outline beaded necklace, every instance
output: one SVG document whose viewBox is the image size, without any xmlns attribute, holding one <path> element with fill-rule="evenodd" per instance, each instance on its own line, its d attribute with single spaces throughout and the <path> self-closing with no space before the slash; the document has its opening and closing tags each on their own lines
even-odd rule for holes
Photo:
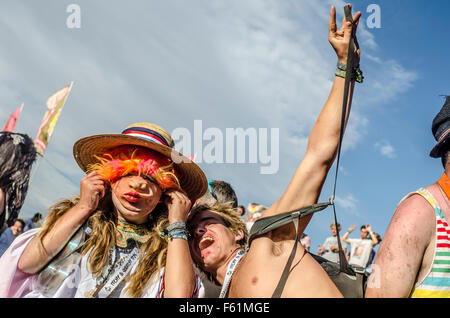
<svg viewBox="0 0 450 318">
<path fill-rule="evenodd" d="M 93 298 L 102 297 L 102 298 L 107 297 L 118 287 L 120 283 L 129 273 L 133 264 L 138 260 L 139 252 L 139 246 L 147 241 L 149 237 L 149 231 L 145 225 L 140 225 L 129 223 L 118 219 L 116 227 L 116 243 L 114 248 L 109 251 L 108 264 L 103 270 L 102 274 L 97 278 L 96 287 L 92 290 L 86 293 L 85 292 L 85 297 Z M 123 256 L 120 257 L 121 252 Z"/>
<path fill-rule="evenodd" d="M 125 248 L 128 246 L 128 240 L 133 240 L 139 243 L 143 244 L 148 240 L 149 236 L 149 231 L 146 226 L 147 225 L 141 224 L 141 225 L 129 223 L 124 221 L 118 220 L 116 227 L 116 244 L 118 247 Z"/>
</svg>

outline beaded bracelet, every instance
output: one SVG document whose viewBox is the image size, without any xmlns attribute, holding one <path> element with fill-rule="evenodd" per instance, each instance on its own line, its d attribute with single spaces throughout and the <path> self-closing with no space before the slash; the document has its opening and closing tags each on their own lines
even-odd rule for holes
<svg viewBox="0 0 450 318">
<path fill-rule="evenodd" d="M 362 83 L 364 78 L 362 71 L 360 69 L 359 65 L 355 67 L 353 67 L 351 74 L 351 79 L 354 80 L 359 83 Z M 337 64 L 337 68 L 335 74 L 337 76 L 341 77 L 346 78 L 347 70 L 347 65 L 343 64 L 345 63 L 338 62 Z"/>
<path fill-rule="evenodd" d="M 168 235 L 169 241 L 172 241 L 174 239 L 183 239 L 187 241 L 188 239 L 188 235 L 187 231 L 170 231 Z"/>
<path fill-rule="evenodd" d="M 163 237 L 167 236 L 170 242 L 172 239 L 179 238 L 187 240 L 188 240 L 189 234 L 186 228 L 186 224 L 183 222 L 176 222 L 174 223 L 169 225 L 166 229 L 161 232 L 160 231 L 160 236 Z"/>
<path fill-rule="evenodd" d="M 169 232 L 175 229 L 186 229 L 186 223 L 184 222 L 175 222 L 173 223 L 168 226 L 167 226 L 166 230 Z"/>
<path fill-rule="evenodd" d="M 337 69 L 339 70 L 346 71 L 347 69 L 347 65 L 341 62 L 337 62 Z"/>
</svg>

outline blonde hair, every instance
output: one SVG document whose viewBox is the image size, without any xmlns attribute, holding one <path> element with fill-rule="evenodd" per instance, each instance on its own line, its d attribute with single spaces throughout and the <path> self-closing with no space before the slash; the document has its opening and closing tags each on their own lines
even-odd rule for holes
<svg viewBox="0 0 450 318">
<path fill-rule="evenodd" d="M 140 297 L 150 278 L 164 267 L 166 262 L 167 250 L 168 243 L 166 239 L 160 237 L 159 233 L 169 224 L 166 213 L 167 208 L 160 203 L 152 212 L 146 225 L 148 231 L 149 239 L 140 247 L 140 251 L 138 265 L 135 271 L 129 276 L 124 279 L 130 283 L 126 290 L 127 294 L 131 297 Z M 85 242 L 80 253 L 85 256 L 90 250 L 88 261 L 89 269 L 94 277 L 98 277 L 108 262 L 109 253 L 107 252 L 116 244 L 116 226 L 117 218 L 114 212 L 114 207 L 111 200 L 111 192 L 107 190 L 107 195 L 100 201 L 98 207 L 87 220 L 87 224 L 91 227 L 92 231 L 89 237 Z M 42 240 L 47 233 L 52 229 L 58 219 L 79 201 L 79 196 L 63 200 L 50 207 L 50 213 L 46 218 L 42 227 L 38 235 L 42 246 Z"/>
</svg>

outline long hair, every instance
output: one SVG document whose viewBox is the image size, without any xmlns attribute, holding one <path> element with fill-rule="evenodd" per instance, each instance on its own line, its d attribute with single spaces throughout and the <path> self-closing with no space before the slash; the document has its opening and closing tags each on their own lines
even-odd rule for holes
<svg viewBox="0 0 450 318">
<path fill-rule="evenodd" d="M 6 132 L 0 132 L 0 188 L 4 193 L 7 198 L 6 204 L 8 212 L 8 218 L 4 210 L 0 217 L 0 227 L 4 225 L 5 219 L 9 227 L 12 225 L 14 220 L 18 217 L 21 208 L 24 202 L 28 189 L 31 168 L 36 159 L 36 151 L 33 140 L 29 136 L 25 134 Z"/>
<path fill-rule="evenodd" d="M 131 297 L 140 297 L 151 277 L 165 266 L 168 244 L 167 239 L 160 237 L 159 233 L 169 224 L 167 216 L 167 207 L 161 203 L 152 211 L 146 224 L 146 228 L 148 231 L 149 239 L 141 246 L 140 251 L 137 269 L 129 276 L 124 279 L 130 283 L 126 290 L 127 294 Z M 109 187 L 105 195 L 99 202 L 98 208 L 93 212 L 87 220 L 87 224 L 92 230 L 91 234 L 82 247 L 81 254 L 85 255 L 90 251 L 88 258 L 89 269 L 94 277 L 98 277 L 108 262 L 109 250 L 113 247 L 116 242 L 116 229 L 117 217 L 115 213 L 111 198 L 111 192 Z M 63 200 L 50 207 L 49 212 L 38 235 L 42 246 L 42 240 L 47 233 L 52 229 L 57 220 L 76 204 L 79 200 L 78 195 L 69 199 Z"/>
</svg>

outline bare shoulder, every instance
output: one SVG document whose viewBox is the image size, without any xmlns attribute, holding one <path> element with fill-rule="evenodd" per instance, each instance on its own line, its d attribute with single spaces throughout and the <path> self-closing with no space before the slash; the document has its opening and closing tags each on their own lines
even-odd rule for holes
<svg viewBox="0 0 450 318">
<path fill-rule="evenodd" d="M 397 207 L 393 215 L 382 244 L 385 246 L 394 241 L 398 240 L 404 242 L 402 243 L 412 240 L 422 248 L 426 248 L 434 233 L 434 209 L 428 201 L 422 196 L 418 194 L 412 194 L 401 202 Z"/>
<path fill-rule="evenodd" d="M 378 282 L 373 286 L 368 286 L 366 297 L 408 297 L 420 271 L 424 264 L 426 268 L 427 260 L 423 258 L 434 237 L 434 210 L 430 203 L 420 194 L 412 194 L 401 201 L 394 213 L 390 223 L 379 248 L 374 263 L 374 268 L 371 276 Z"/>
<path fill-rule="evenodd" d="M 396 209 L 392 218 L 391 224 L 394 223 L 400 222 L 405 230 L 410 227 L 423 226 L 424 222 L 432 224 L 434 223 L 434 209 L 430 203 L 420 194 L 414 193 L 409 196 L 400 202 Z"/>
<path fill-rule="evenodd" d="M 397 249 L 404 247 L 405 244 L 414 245 L 417 252 L 421 253 L 425 250 L 432 239 L 434 234 L 434 226 L 435 220 L 434 213 L 434 209 L 428 201 L 422 196 L 418 194 L 413 194 L 401 201 L 393 215 L 379 250 L 380 258 L 386 251 L 391 250 L 397 254 L 401 254 Z"/>
</svg>

